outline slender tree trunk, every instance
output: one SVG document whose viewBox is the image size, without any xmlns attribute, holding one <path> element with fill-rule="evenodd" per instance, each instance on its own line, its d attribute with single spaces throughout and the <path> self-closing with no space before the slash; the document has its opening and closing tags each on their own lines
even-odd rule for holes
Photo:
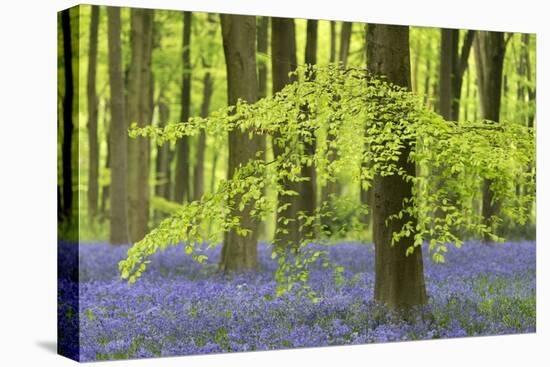
<svg viewBox="0 0 550 367">
<path fill-rule="evenodd" d="M 506 45 L 504 38 L 504 33 L 498 32 L 478 32 L 474 47 L 476 62 L 481 111 L 482 118 L 493 121 L 499 122 L 501 102 L 503 71 L 503 67 Z M 491 187 L 491 181 L 486 179 L 483 183 L 482 215 L 487 226 L 494 227 L 491 218 L 499 213 L 500 207 L 500 203 L 494 197 Z M 485 242 L 490 242 L 490 238 L 485 238 Z"/>
<path fill-rule="evenodd" d="M 191 70 L 190 51 L 192 12 L 183 12 L 182 56 L 182 65 L 183 69 L 181 91 L 181 115 L 180 120 L 184 122 L 188 121 L 190 116 L 191 98 Z M 191 199 L 190 182 L 189 137 L 183 137 L 176 143 L 176 169 L 174 198 L 176 202 L 180 203 Z"/>
<path fill-rule="evenodd" d="M 330 21 L 330 49 L 329 62 L 333 64 L 336 60 L 336 22 L 334 21 Z"/>
<path fill-rule="evenodd" d="M 140 127 L 144 127 L 150 124 L 152 116 L 151 99 L 151 87 L 152 83 L 151 66 L 153 34 L 153 23 L 154 11 L 147 9 L 131 9 L 131 27 L 132 57 L 129 72 L 128 115 L 130 123 L 136 123 Z M 129 220 L 130 241 L 135 242 L 144 237 L 148 230 L 149 208 L 149 141 L 143 137 L 129 140 L 128 172 Z"/>
<path fill-rule="evenodd" d="M 277 93 L 287 85 L 293 82 L 293 78 L 289 78 L 289 72 L 296 70 L 295 28 L 293 19 L 289 18 L 271 18 L 272 26 L 271 41 L 272 53 L 272 80 L 273 94 Z M 274 242 L 284 246 L 290 245 L 297 246 L 300 241 L 300 236 L 298 216 L 300 201 L 298 196 L 278 193 L 278 205 L 285 208 L 277 212 L 276 228 Z M 273 135 L 273 148 L 274 156 L 279 157 L 284 153 L 286 146 L 278 139 L 279 135 Z M 288 180 L 284 180 L 279 183 L 283 186 L 285 191 L 301 192 L 301 183 Z"/>
<path fill-rule="evenodd" d="M 468 68 L 468 62 L 474 39 L 475 39 L 475 31 L 469 30 L 466 34 L 463 41 L 460 54 L 458 54 L 458 34 L 456 37 L 457 39 L 456 44 L 457 46 L 455 56 L 454 58 L 455 62 L 453 66 L 452 83 L 452 94 L 451 117 L 451 121 L 458 121 L 460 114 L 460 104 L 463 81 L 464 74 Z"/>
<path fill-rule="evenodd" d="M 111 159 L 111 217 L 110 240 L 111 244 L 128 244 L 127 199 L 127 124 L 125 116 L 124 95 L 124 86 L 122 68 L 121 40 L 120 35 L 121 31 L 120 8 L 116 7 L 108 7 L 108 38 L 109 60 L 109 77 L 111 89 L 111 112 L 110 135 Z"/>
<path fill-rule="evenodd" d="M 72 152 L 73 148 L 72 144 L 74 127 L 73 116 L 74 92 L 73 53 L 73 45 L 71 37 L 73 32 L 71 24 L 70 14 L 69 10 L 61 12 L 61 22 L 63 38 L 63 54 L 64 70 L 65 92 L 63 100 L 63 130 L 62 153 L 62 211 L 61 215 L 62 219 L 68 223 L 72 222 L 73 212 L 73 161 Z"/>
<path fill-rule="evenodd" d="M 155 192 L 156 196 L 164 198 L 168 200 L 170 199 L 170 160 L 171 156 L 170 151 L 170 146 L 167 142 L 162 145 L 157 147 L 156 170 L 157 185 Z M 159 127 L 164 128 L 168 122 L 170 114 L 170 110 L 166 102 L 161 98 L 158 103 L 159 119 Z"/>
<path fill-rule="evenodd" d="M 92 5 L 91 10 L 88 62 L 87 91 L 88 117 L 89 158 L 88 185 L 87 200 L 88 198 L 88 210 L 89 222 L 92 223 L 97 215 L 99 189 L 98 184 L 99 162 L 98 127 L 98 102 L 96 88 L 97 53 L 98 39 L 98 28 L 100 7 Z"/>
<path fill-rule="evenodd" d="M 340 37 L 339 62 L 340 61 L 344 69 L 347 67 L 347 62 L 349 54 L 351 38 L 352 29 L 353 23 L 351 22 L 342 22 Z"/>
<path fill-rule="evenodd" d="M 351 39 L 352 23 L 350 22 L 342 22 L 342 25 L 340 35 L 340 46 L 338 56 L 338 61 L 343 68 L 347 68 L 347 61 L 349 53 L 349 47 Z M 333 197 L 338 195 L 342 190 L 341 183 L 336 180 L 326 182 L 321 189 L 321 201 L 327 205 L 329 211 L 333 211 L 331 202 Z M 323 216 L 321 219 L 321 224 L 323 232 L 328 233 L 332 232 L 331 224 L 333 223 L 331 216 Z M 338 152 L 333 149 L 329 149 L 328 156 L 329 161 L 332 162 L 338 158 Z M 327 138 L 329 144 L 335 140 L 336 136 L 329 134 Z"/>
<path fill-rule="evenodd" d="M 106 137 L 106 146 L 107 150 L 104 168 L 108 171 L 110 170 L 111 149 L 110 144 L 110 126 L 108 118 L 110 100 L 105 100 L 104 102 L 103 125 Z M 109 198 L 110 184 L 106 184 L 102 186 L 100 211 L 101 213 L 101 220 L 102 222 L 110 217 L 107 207 Z"/>
<path fill-rule="evenodd" d="M 309 180 L 301 182 L 301 188 L 300 197 L 301 201 L 300 208 L 306 216 L 314 216 L 317 208 L 317 186 L 316 167 L 314 163 L 302 166 L 301 173 L 302 177 L 307 177 Z M 306 65 L 317 65 L 318 24 L 318 20 L 307 20 L 305 58 Z M 316 151 L 316 140 L 315 131 L 312 129 L 309 133 L 311 137 L 311 141 L 304 141 L 304 147 L 305 153 L 309 156 L 314 156 Z M 301 238 L 312 238 L 316 236 L 315 229 L 315 222 L 308 226 L 303 227 Z M 309 106 L 305 105 L 302 108 L 306 119 L 310 118 L 311 111 L 309 110 Z M 307 80 L 315 80 L 315 75 L 312 69 L 307 76 Z"/>
<path fill-rule="evenodd" d="M 269 37 L 269 23 L 270 25 L 269 17 L 257 17 L 257 53 L 263 56 L 257 63 L 258 67 L 258 84 L 259 88 L 258 95 L 258 100 L 267 97 L 267 88 L 268 66 L 264 58 L 268 55 Z M 262 220 L 259 224 L 257 236 L 259 238 L 265 238 L 267 235 L 267 225 L 265 220 Z M 261 136 L 262 152 L 262 157 L 265 161 L 267 154 L 267 145 L 266 136 Z M 266 189 L 265 186 L 262 190 L 262 195 L 265 195 Z"/>
<path fill-rule="evenodd" d="M 220 14 L 224 52 L 226 62 L 227 76 L 228 105 L 235 105 L 239 98 L 252 103 L 258 100 L 258 86 L 256 56 L 256 19 L 252 16 L 230 15 Z M 226 233 L 219 266 L 220 270 L 226 272 L 251 270 L 257 268 L 257 245 L 256 236 L 258 221 L 251 216 L 252 205 L 248 204 L 242 211 L 232 207 L 232 214 L 240 217 L 241 228 L 249 229 L 251 233 L 245 236 L 240 236 L 234 230 Z M 232 178 L 239 165 L 246 164 L 250 159 L 254 159 L 257 151 L 261 150 L 261 138 L 254 134 L 250 139 L 247 132 L 236 131 L 229 132 L 229 150 L 228 177 Z M 234 199 L 237 204 L 240 199 L 240 194 Z"/>
<path fill-rule="evenodd" d="M 269 38 L 269 17 L 259 17 L 257 23 L 257 52 L 266 56 L 268 52 Z M 258 72 L 259 90 L 259 94 L 258 99 L 266 98 L 267 94 L 267 80 L 268 66 L 265 60 L 259 60 L 257 64 L 258 64 Z"/>
<path fill-rule="evenodd" d="M 198 139 L 197 146 L 196 163 L 194 169 L 194 181 L 193 188 L 194 200 L 199 200 L 202 196 L 204 192 L 204 160 L 206 145 L 206 136 L 204 130 L 201 130 Z M 203 96 L 200 113 L 201 117 L 207 117 L 209 113 L 211 99 L 213 91 L 213 79 L 209 69 L 211 66 L 211 60 L 208 60 L 203 56 L 202 61 L 203 66 L 206 70 L 203 79 Z M 208 37 L 213 40 L 216 32 L 214 14 L 208 14 L 208 24 L 209 28 Z"/>
<path fill-rule="evenodd" d="M 412 182 L 407 182 L 397 175 L 385 176 L 377 175 L 374 179 L 373 188 L 374 192 L 373 203 L 373 231 L 375 246 L 375 299 L 385 304 L 392 309 L 407 309 L 413 306 L 423 304 L 427 301 L 423 270 L 422 253 L 421 247 L 416 247 L 412 254 L 406 256 L 406 250 L 415 243 L 412 236 L 404 238 L 392 245 L 392 234 L 400 230 L 403 224 L 409 221 L 413 222 L 412 227 L 416 227 L 416 218 L 405 216 L 401 219 L 394 219 L 385 224 L 389 216 L 400 211 L 404 200 L 410 198 L 412 194 Z M 384 75 L 390 82 L 410 89 L 409 28 L 401 26 L 369 24 L 367 35 L 367 52 L 368 70 L 377 75 Z M 398 166 L 402 167 L 408 175 L 415 175 L 415 163 L 408 160 L 410 149 L 407 145 L 401 151 Z"/>
</svg>

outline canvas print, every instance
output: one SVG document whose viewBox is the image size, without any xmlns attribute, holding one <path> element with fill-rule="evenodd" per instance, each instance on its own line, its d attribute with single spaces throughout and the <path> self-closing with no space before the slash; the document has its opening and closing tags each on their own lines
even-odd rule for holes
<svg viewBox="0 0 550 367">
<path fill-rule="evenodd" d="M 536 332 L 535 222 L 536 35 L 505 32 L 447 29 L 339 21 L 82 5 L 58 13 L 58 352 L 77 361 L 91 361 L 376 343 Z"/>
</svg>

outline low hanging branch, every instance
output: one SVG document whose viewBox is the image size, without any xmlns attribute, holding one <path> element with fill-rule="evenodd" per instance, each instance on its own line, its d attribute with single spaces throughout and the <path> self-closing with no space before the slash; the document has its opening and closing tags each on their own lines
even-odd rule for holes
<svg viewBox="0 0 550 367">
<path fill-rule="evenodd" d="M 232 215 L 232 208 L 242 209 L 248 204 L 254 206 L 250 214 L 258 218 L 277 209 L 276 202 L 266 199 L 264 187 L 283 180 L 304 181 L 301 172 L 302 165 L 315 165 L 322 180 L 333 180 L 342 169 L 350 171 L 353 178 L 368 188 L 376 175 L 397 175 L 413 183 L 413 195 L 405 200 L 402 210 L 388 218 L 408 216 L 416 219 L 417 224 L 407 223 L 393 235 L 392 244 L 400 238 L 414 236 L 414 245 L 407 252 L 427 241 L 435 262 L 443 262 L 447 244 L 462 245 L 458 234 L 465 230 L 499 239 L 494 232 L 495 226 L 486 226 L 467 204 L 478 191 L 481 180 L 490 178 L 495 199 L 502 203 L 500 217 L 491 218 L 496 225 L 504 216 L 523 224 L 528 219 L 530 204 L 534 198 L 534 173 L 526 172 L 525 167 L 534 166 L 535 143 L 532 129 L 513 123 L 495 123 L 491 121 L 449 123 L 423 106 L 420 98 L 408 91 L 369 74 L 367 70 L 350 68 L 343 70 L 338 64 L 325 67 L 299 68 L 296 72 L 298 80 L 273 96 L 249 105 L 240 99 L 237 104 L 213 113 L 207 118 L 193 118 L 183 123 L 171 123 L 163 128 L 149 126 L 141 128 L 131 126 L 130 135 L 154 138 L 159 144 L 198 134 L 203 128 L 206 134 L 219 136 L 235 129 L 254 134 L 277 136 L 272 142 L 284 148 L 284 153 L 267 163 L 259 151 L 257 158 L 238 168 L 231 179 L 222 181 L 215 192 L 203 195 L 201 199 L 184 205 L 175 215 L 167 219 L 127 251 L 129 256 L 118 264 L 122 277 L 132 283 L 146 270 L 149 256 L 171 245 L 185 245 L 185 251 L 201 264 L 206 258 L 202 253 L 202 244 L 230 230 L 245 236 L 250 230 L 241 227 L 239 215 Z M 300 244 L 278 244 L 273 247 L 273 258 L 278 257 L 279 268 L 275 275 L 278 282 L 277 293 L 281 294 L 299 283 L 299 289 L 315 301 L 315 294 L 307 284 L 310 269 L 317 264 L 332 268 L 337 277 L 344 269 L 330 262 L 326 251 L 312 250 L 306 246 L 314 235 L 307 232 Z M 397 163 L 404 147 L 410 148 L 409 159 L 419 165 L 437 167 L 438 178 L 424 175 L 409 176 Z M 323 202 L 314 214 L 300 213 L 298 218 L 279 218 L 284 221 L 299 221 L 304 228 L 318 222 L 320 217 L 328 214 Z M 338 137 L 319 145 L 314 156 L 308 155 L 304 146 L 323 133 Z M 216 231 L 205 236 L 201 234 L 201 224 L 215 222 Z M 516 184 L 528 186 L 530 195 L 515 196 Z M 275 192 L 288 195 L 298 194 L 275 184 Z M 326 159 L 328 150 L 338 150 L 337 159 Z M 307 78 L 307 72 L 315 72 L 316 79 Z M 220 242 L 212 242 L 209 247 L 216 246 Z M 444 215 L 434 217 L 434 211 Z"/>
</svg>

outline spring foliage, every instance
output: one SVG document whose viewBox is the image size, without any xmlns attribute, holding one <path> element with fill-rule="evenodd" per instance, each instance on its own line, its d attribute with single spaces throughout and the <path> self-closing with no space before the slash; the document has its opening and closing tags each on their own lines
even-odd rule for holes
<svg viewBox="0 0 550 367">
<path fill-rule="evenodd" d="M 271 186 L 281 195 L 294 195 L 298 193 L 286 191 L 279 182 L 308 180 L 300 175 L 302 165 L 315 165 L 320 182 L 332 181 L 344 171 L 367 190 L 376 175 L 397 175 L 413 183 L 413 195 L 405 200 L 401 211 L 391 216 L 413 218 L 393 235 L 392 243 L 404 237 L 414 237 L 414 245 L 407 252 L 427 241 L 434 261 L 443 262 L 447 244 L 461 245 L 460 236 L 465 232 L 499 239 L 495 230 L 504 217 L 522 224 L 529 218 L 534 195 L 534 172 L 535 142 L 533 129 L 511 122 L 496 123 L 491 121 L 459 122 L 445 121 L 441 116 L 425 107 L 420 97 L 381 78 L 374 77 L 366 70 L 330 65 L 325 67 L 309 66 L 299 68 L 296 72 L 297 80 L 276 94 L 252 104 L 240 100 L 237 104 L 213 113 L 207 118 L 192 117 L 189 121 L 169 124 L 163 128 L 149 126 L 142 128 L 130 127 L 131 137 L 148 137 L 162 144 L 175 141 L 181 137 L 198 135 L 203 128 L 208 135 L 223 136 L 236 128 L 246 133 L 272 136 L 271 142 L 283 147 L 284 153 L 270 161 L 261 153 L 235 171 L 233 177 L 222 181 L 214 192 L 206 194 L 199 200 L 187 203 L 128 250 L 128 258 L 118 263 L 122 277 L 132 283 L 146 270 L 149 256 L 170 246 L 180 245 L 198 262 L 206 261 L 206 256 L 201 254 L 205 242 L 221 237 L 222 232 L 231 231 L 244 235 L 250 230 L 240 225 L 240 217 L 231 208 L 243 209 L 247 204 L 254 206 L 250 214 L 260 219 L 270 212 L 283 209 L 265 195 L 264 187 Z M 318 223 L 321 216 L 331 215 L 326 203 L 321 203 L 315 213 L 300 213 L 298 218 L 278 218 L 284 222 L 298 221 L 304 232 L 301 244 L 277 244 L 273 246 L 273 258 L 278 257 L 279 268 L 276 274 L 279 295 L 300 283 L 299 289 L 315 300 L 315 293 L 309 289 L 307 282 L 311 268 L 315 266 L 330 267 L 337 276 L 343 271 L 342 267 L 329 261 L 325 251 L 309 249 L 306 245 L 320 233 Z M 490 223 L 481 219 L 472 206 L 472 199 L 480 189 L 482 180 L 489 180 L 494 197 L 500 204 L 499 217 L 490 218 Z M 408 159 L 417 163 L 416 176 L 408 175 L 397 163 L 405 147 L 410 151 Z M 317 139 L 316 155 L 307 155 L 304 146 Z M 515 193 L 517 185 L 524 187 L 522 196 Z M 338 152 L 333 159 L 328 159 L 331 151 Z M 207 246 L 218 246 L 219 240 Z M 336 139 L 326 139 L 330 134 Z"/>
</svg>

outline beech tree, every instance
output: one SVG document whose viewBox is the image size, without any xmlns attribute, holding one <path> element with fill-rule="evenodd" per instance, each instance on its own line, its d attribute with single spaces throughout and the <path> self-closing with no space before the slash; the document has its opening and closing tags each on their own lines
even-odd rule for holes
<svg viewBox="0 0 550 367">
<path fill-rule="evenodd" d="M 61 23 L 63 39 L 64 89 L 64 94 L 62 106 L 63 135 L 62 148 L 62 204 L 60 208 L 59 219 L 69 222 L 73 221 L 73 170 L 72 145 L 74 127 L 73 116 L 74 93 L 73 52 L 72 29 L 70 11 L 66 10 L 61 13 Z"/>
<path fill-rule="evenodd" d="M 256 56 L 256 20 L 254 16 L 231 15 L 220 14 L 224 52 L 226 62 L 227 76 L 228 106 L 234 106 L 240 100 L 247 101 L 253 104 L 258 98 L 258 86 Z M 252 203 L 242 204 L 242 192 L 230 200 L 228 204 L 229 210 L 232 215 L 238 215 L 238 223 L 243 230 L 231 229 L 225 233 L 219 268 L 225 272 L 251 270 L 257 267 L 257 234 L 258 220 L 251 215 Z M 255 158 L 257 153 L 262 150 L 262 139 L 255 134 L 250 138 L 246 131 L 237 130 L 229 132 L 229 152 L 228 179 L 232 178 L 240 166 L 244 165 L 250 160 Z"/>
<path fill-rule="evenodd" d="M 373 236 L 375 247 L 375 299 L 387 305 L 391 308 L 406 308 L 426 303 L 427 299 L 423 269 L 422 250 L 420 246 L 414 247 L 414 237 L 404 237 L 397 241 L 393 242 L 393 234 L 400 231 L 406 223 L 411 223 L 412 228 L 416 227 L 416 218 L 406 214 L 401 218 L 388 219 L 391 215 L 400 211 L 404 201 L 412 199 L 413 183 L 398 175 L 383 176 L 379 174 L 374 177 L 373 184 Z M 409 28 L 404 26 L 369 24 L 367 31 L 367 69 L 376 75 L 383 76 L 390 82 L 407 89 L 411 89 L 409 38 Z M 406 144 L 401 150 L 396 165 L 410 176 L 415 176 L 416 165 L 409 159 L 410 149 Z M 406 253 L 409 247 L 415 248 L 411 253 Z"/>
<path fill-rule="evenodd" d="M 131 43 L 132 49 L 128 77 L 128 118 L 130 123 L 142 127 L 149 125 L 152 119 L 152 78 L 151 63 L 153 43 L 153 23 L 154 11 L 147 9 L 131 9 Z M 128 151 L 128 172 L 129 222 L 130 240 L 134 242 L 142 238 L 148 232 L 149 206 L 149 165 L 150 155 L 149 141 L 145 139 L 137 139 L 129 142 Z"/>
<path fill-rule="evenodd" d="M 271 34 L 272 68 L 272 92 L 275 94 L 280 91 L 287 85 L 296 80 L 289 74 L 297 68 L 296 53 L 295 28 L 294 19 L 286 18 L 280 18 L 272 17 L 271 22 L 272 30 Z M 275 236 L 274 241 L 281 244 L 287 245 L 300 243 L 300 225 L 298 213 L 300 206 L 300 202 L 299 193 L 302 192 L 300 183 L 283 178 L 279 183 L 284 188 L 278 196 L 279 209 L 277 212 Z M 287 144 L 280 136 L 276 135 L 273 138 L 273 152 L 275 157 L 281 157 L 284 153 L 285 149 L 288 149 Z"/>
<path fill-rule="evenodd" d="M 88 129 L 89 156 L 88 181 L 87 201 L 88 207 L 89 221 L 91 222 L 96 218 L 98 209 L 99 186 L 98 182 L 99 168 L 99 153 L 98 130 L 98 99 L 96 89 L 97 59 L 98 35 L 100 8 L 97 6 L 91 6 L 91 13 L 89 35 L 88 65 L 87 84 Z"/>
<path fill-rule="evenodd" d="M 127 172 L 127 144 L 128 138 L 127 131 L 128 127 L 125 112 L 124 84 L 122 71 L 121 32 L 120 7 L 108 7 L 108 36 L 109 70 L 111 112 L 110 133 L 110 163 L 111 169 L 110 202 L 110 244 L 127 244 L 129 240 L 128 225 L 127 187 L 128 183 Z"/>
<path fill-rule="evenodd" d="M 468 61 L 475 34 L 475 31 L 467 31 L 464 37 L 460 53 L 459 52 L 460 31 L 456 29 L 441 29 L 440 65 L 439 88 L 439 111 L 446 120 L 457 121 L 460 114 L 460 100 L 464 73 L 468 66 Z"/>
<path fill-rule="evenodd" d="M 481 118 L 489 120 L 499 122 L 500 116 L 504 59 L 507 41 L 503 32 L 479 31 L 477 35 L 474 47 L 476 63 L 477 77 L 481 111 Z M 501 203 L 495 198 L 494 193 L 493 182 L 490 178 L 483 181 L 482 194 L 483 194 L 482 205 L 482 215 L 486 225 L 493 227 L 497 225 L 496 218 L 500 209 Z M 486 236 L 484 240 L 491 241 L 490 237 Z"/>
<path fill-rule="evenodd" d="M 182 51 L 182 71 L 181 98 L 181 108 L 180 121 L 186 121 L 190 118 L 191 98 L 191 63 L 190 59 L 191 49 L 191 32 L 192 12 L 183 12 Z M 176 148 L 176 164 L 175 177 L 174 200 L 179 203 L 190 200 L 191 199 L 190 176 L 189 143 L 189 139 L 187 137 L 178 141 Z"/>
</svg>

